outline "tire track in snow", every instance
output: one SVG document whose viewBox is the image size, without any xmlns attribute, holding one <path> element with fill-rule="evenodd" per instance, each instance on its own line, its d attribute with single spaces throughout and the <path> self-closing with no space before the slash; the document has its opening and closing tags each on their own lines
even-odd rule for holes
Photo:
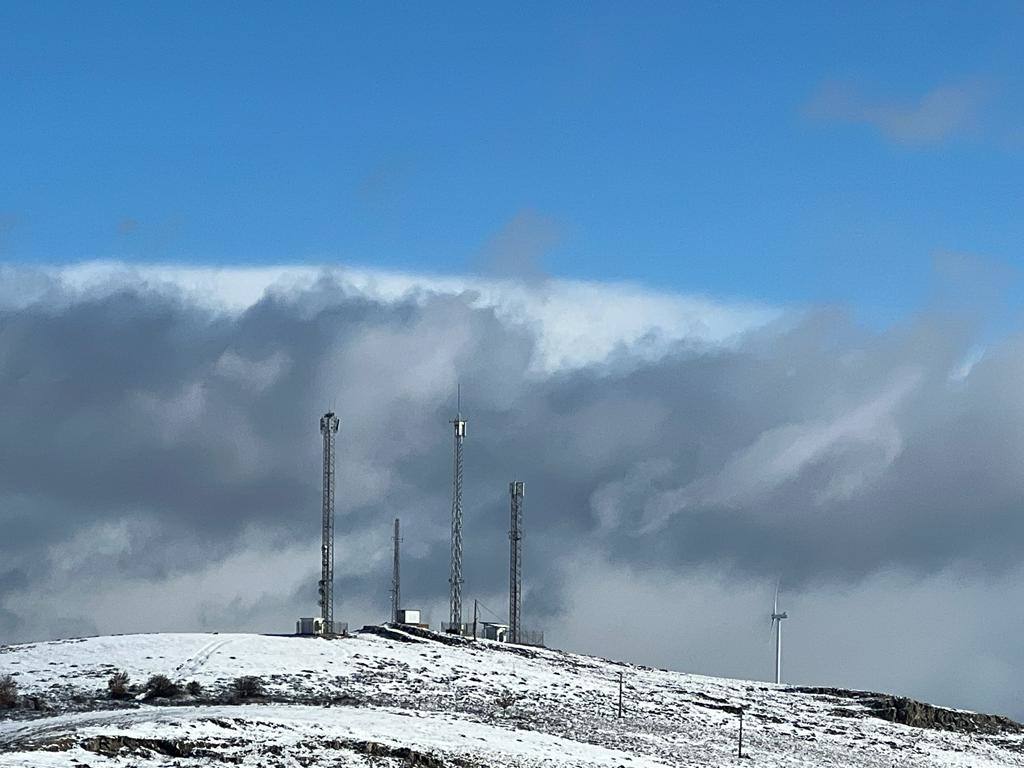
<svg viewBox="0 0 1024 768">
<path fill-rule="evenodd" d="M 205 645 L 188 659 L 177 666 L 174 671 L 176 675 L 191 675 L 196 673 L 208 662 L 211 657 L 233 641 L 233 638 L 218 638 Z"/>
</svg>

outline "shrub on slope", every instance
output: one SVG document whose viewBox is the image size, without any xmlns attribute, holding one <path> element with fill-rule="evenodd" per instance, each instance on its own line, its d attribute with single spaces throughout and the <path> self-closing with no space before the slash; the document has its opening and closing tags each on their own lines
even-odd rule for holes
<svg viewBox="0 0 1024 768">
<path fill-rule="evenodd" d="M 108 689 L 110 698 L 118 700 L 129 698 L 128 686 L 130 681 L 129 676 L 124 671 L 115 671 L 108 681 Z"/>
<path fill-rule="evenodd" d="M 146 694 L 147 698 L 171 698 L 178 695 L 181 692 L 179 686 L 165 675 L 159 674 L 153 676 L 147 681 L 146 688 Z"/>
<path fill-rule="evenodd" d="M 248 699 L 262 697 L 265 693 L 262 680 L 256 676 L 243 676 L 235 679 L 232 685 L 233 691 L 237 699 Z"/>
<path fill-rule="evenodd" d="M 11 675 L 5 675 L 0 678 L 0 708 L 14 708 L 17 704 L 17 684 Z"/>
</svg>

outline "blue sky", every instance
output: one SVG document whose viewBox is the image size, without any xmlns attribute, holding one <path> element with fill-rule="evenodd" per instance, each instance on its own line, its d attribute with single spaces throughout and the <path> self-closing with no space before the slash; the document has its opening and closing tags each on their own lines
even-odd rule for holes
<svg viewBox="0 0 1024 768">
<path fill-rule="evenodd" d="M 31 264 L 103 259 L 229 264 L 337 262 L 444 274 L 486 268 L 495 242 L 525 243 L 548 274 L 598 280 L 629 279 L 657 287 L 782 303 L 839 302 L 871 318 L 893 318 L 928 302 L 936 253 L 965 253 L 1001 264 L 1020 263 L 1024 231 L 1024 6 L 1012 3 L 848 4 L 699 3 L 461 5 L 381 8 L 376 4 L 7 3 L 0 4 L 0 260 Z"/>
</svg>

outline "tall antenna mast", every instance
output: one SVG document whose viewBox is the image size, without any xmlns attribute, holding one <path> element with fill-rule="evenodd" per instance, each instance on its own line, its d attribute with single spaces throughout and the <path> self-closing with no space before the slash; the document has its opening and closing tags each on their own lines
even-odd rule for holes
<svg viewBox="0 0 1024 768">
<path fill-rule="evenodd" d="M 399 623 L 400 597 L 400 545 L 401 541 L 400 534 L 400 521 L 397 517 L 394 522 L 394 534 L 393 539 L 394 543 L 393 562 L 392 595 L 392 623 Z"/>
<path fill-rule="evenodd" d="M 453 482 L 451 534 L 450 597 L 450 622 L 449 631 L 461 633 L 462 627 L 461 617 L 463 576 L 462 571 L 462 527 L 463 519 L 462 496 L 463 472 L 463 442 L 466 435 L 466 422 L 461 415 L 461 385 L 458 386 L 457 417 L 452 420 L 454 444 L 453 457 Z"/>
<path fill-rule="evenodd" d="M 322 563 L 321 578 L 319 582 L 319 602 L 324 626 L 323 631 L 329 634 L 334 632 L 334 524 L 335 502 L 335 439 L 340 422 L 333 412 L 329 412 L 320 418 L 320 429 L 323 439 L 322 545 Z"/>
<path fill-rule="evenodd" d="M 509 484 L 511 515 L 510 536 L 510 585 L 509 608 L 509 632 L 510 642 L 518 644 L 521 640 L 522 580 L 522 525 L 523 503 L 525 492 L 525 485 L 523 481 L 514 481 Z"/>
</svg>

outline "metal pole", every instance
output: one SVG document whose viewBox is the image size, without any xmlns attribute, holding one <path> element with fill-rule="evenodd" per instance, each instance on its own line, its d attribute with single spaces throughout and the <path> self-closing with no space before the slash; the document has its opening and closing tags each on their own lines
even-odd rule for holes
<svg viewBox="0 0 1024 768">
<path fill-rule="evenodd" d="M 623 715 L 623 673 L 621 670 L 619 673 L 619 686 L 618 709 L 618 718 L 621 719 Z"/>
<path fill-rule="evenodd" d="M 392 598 L 392 622 L 397 624 L 399 622 L 400 600 L 400 521 L 397 517 L 394 522 L 394 542 L 393 565 Z"/>
<path fill-rule="evenodd" d="M 775 683 L 781 685 L 781 649 L 782 621 L 788 618 L 788 613 L 785 611 L 779 612 L 778 607 L 778 600 L 779 588 L 777 583 L 773 606 L 772 615 L 772 619 L 773 623 L 777 622 L 776 637 L 776 660 Z"/>
<path fill-rule="evenodd" d="M 739 736 L 738 757 L 741 758 L 743 757 L 743 716 L 744 712 L 741 706 L 739 709 Z"/>
<path fill-rule="evenodd" d="M 780 618 L 777 623 L 776 662 L 775 684 L 781 684 L 781 637 L 782 621 Z"/>
<path fill-rule="evenodd" d="M 477 639 L 477 632 L 478 610 L 478 600 L 474 599 L 473 629 L 473 640 Z"/>
</svg>

